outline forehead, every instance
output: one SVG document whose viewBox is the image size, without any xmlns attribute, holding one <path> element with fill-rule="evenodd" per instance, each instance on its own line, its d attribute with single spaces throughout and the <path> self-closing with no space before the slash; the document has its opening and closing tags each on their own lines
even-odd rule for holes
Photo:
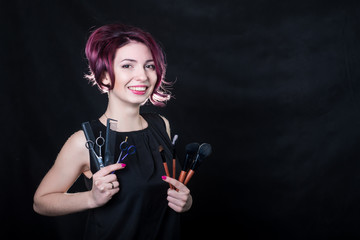
<svg viewBox="0 0 360 240">
<path fill-rule="evenodd" d="M 144 44 L 139 42 L 131 42 L 121 47 L 116 50 L 115 59 L 115 61 L 120 61 L 124 59 L 131 59 L 139 61 L 143 60 L 146 61 L 153 59 L 150 49 Z"/>
</svg>

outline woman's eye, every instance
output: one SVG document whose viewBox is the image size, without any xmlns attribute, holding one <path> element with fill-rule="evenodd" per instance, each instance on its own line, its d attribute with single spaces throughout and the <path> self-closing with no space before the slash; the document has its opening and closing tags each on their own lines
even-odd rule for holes
<svg viewBox="0 0 360 240">
<path fill-rule="evenodd" d="M 155 70 L 155 65 L 153 64 L 149 64 L 145 66 L 147 68 L 153 70 Z"/>
<path fill-rule="evenodd" d="M 122 65 L 122 68 L 131 68 L 131 65 L 129 64 L 124 64 L 126 65 Z"/>
</svg>

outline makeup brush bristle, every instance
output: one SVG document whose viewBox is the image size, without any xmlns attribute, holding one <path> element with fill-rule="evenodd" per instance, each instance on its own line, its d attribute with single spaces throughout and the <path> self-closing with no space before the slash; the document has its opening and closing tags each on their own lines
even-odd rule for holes
<svg viewBox="0 0 360 240">
<path fill-rule="evenodd" d="M 178 135 L 174 135 L 172 142 L 173 147 L 174 146 L 178 138 Z"/>
<path fill-rule="evenodd" d="M 199 143 L 194 142 L 194 143 L 187 144 L 185 148 L 186 154 L 192 155 L 196 154 L 199 148 Z"/>
<path fill-rule="evenodd" d="M 191 169 L 195 170 L 201 165 L 205 158 L 206 158 L 211 154 L 212 150 L 211 145 L 207 143 L 202 143 L 204 144 L 201 144 L 198 151 L 197 156 L 191 168 Z"/>
<path fill-rule="evenodd" d="M 185 148 L 186 153 L 186 157 L 183 165 L 183 169 L 184 171 L 188 171 L 188 169 L 191 165 L 194 159 L 194 158 L 198 151 L 199 147 L 199 143 L 194 142 L 194 143 L 187 144 Z"/>
<path fill-rule="evenodd" d="M 201 156 L 199 157 L 203 159 L 209 156 L 212 152 L 212 148 L 210 144 L 206 143 L 202 143 L 204 144 L 201 144 L 199 148 L 198 153 Z"/>
<path fill-rule="evenodd" d="M 204 144 L 201 144 L 198 150 L 196 158 L 188 173 L 184 182 L 185 186 L 186 185 L 197 170 L 199 166 L 200 166 L 204 159 L 210 155 L 212 151 L 211 145 L 207 143 L 202 143 Z"/>
</svg>

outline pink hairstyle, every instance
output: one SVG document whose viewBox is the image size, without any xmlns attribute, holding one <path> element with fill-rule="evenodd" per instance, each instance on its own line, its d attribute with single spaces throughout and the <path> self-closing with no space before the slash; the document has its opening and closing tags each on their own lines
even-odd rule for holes
<svg viewBox="0 0 360 240">
<path fill-rule="evenodd" d="M 97 85 L 102 92 L 107 92 L 112 89 L 113 89 L 115 80 L 113 66 L 113 62 L 115 55 L 117 49 L 133 41 L 140 42 L 146 45 L 150 50 L 154 59 L 154 64 L 156 69 L 157 79 L 154 90 L 149 99 L 151 103 L 157 106 L 164 106 L 166 101 L 170 99 L 171 95 L 166 89 L 165 86 L 171 84 L 165 81 L 166 64 L 165 60 L 165 56 L 161 48 L 151 35 L 138 28 L 121 24 L 108 24 L 96 29 L 90 36 L 86 44 L 85 53 L 89 63 L 90 74 L 84 76 L 88 79 L 95 85 Z M 105 72 L 109 73 L 111 85 L 106 85 L 102 83 L 102 79 L 104 76 Z"/>
</svg>

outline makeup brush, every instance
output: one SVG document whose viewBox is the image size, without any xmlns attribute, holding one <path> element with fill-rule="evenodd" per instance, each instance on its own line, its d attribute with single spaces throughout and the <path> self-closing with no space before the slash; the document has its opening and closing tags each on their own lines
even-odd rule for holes
<svg viewBox="0 0 360 240">
<path fill-rule="evenodd" d="M 164 149 L 162 145 L 159 146 L 159 150 L 163 163 L 163 164 L 165 171 L 167 177 L 170 177 L 170 175 L 168 167 L 166 160 Z M 172 185 L 169 183 L 170 188 L 173 189 Z"/>
<path fill-rule="evenodd" d="M 186 154 L 185 161 L 184 161 L 182 170 L 179 177 L 179 181 L 182 183 L 184 182 L 186 175 L 187 172 L 195 156 L 198 151 L 199 147 L 199 143 L 194 142 L 194 143 L 187 144 L 185 148 Z"/>
<path fill-rule="evenodd" d="M 172 164 L 173 170 L 173 176 L 172 176 L 175 180 L 176 176 L 176 142 L 178 138 L 178 135 L 174 135 L 174 137 L 172 143 L 172 150 L 173 160 Z"/>
<path fill-rule="evenodd" d="M 206 157 L 207 157 L 211 154 L 212 150 L 212 149 L 211 145 L 207 143 L 204 143 L 200 145 L 196 158 L 187 175 L 185 180 L 184 185 L 188 185 L 187 184 L 198 168 Z"/>
</svg>

